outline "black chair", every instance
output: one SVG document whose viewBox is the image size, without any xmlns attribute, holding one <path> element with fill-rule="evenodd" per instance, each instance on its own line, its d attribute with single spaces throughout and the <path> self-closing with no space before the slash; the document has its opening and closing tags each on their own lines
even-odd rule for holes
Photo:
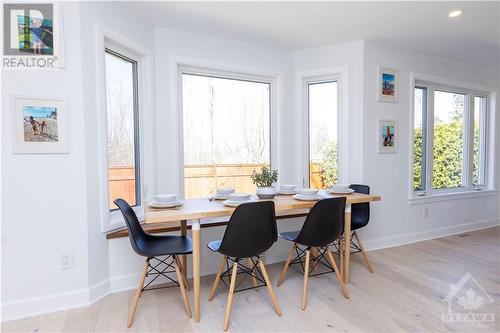
<svg viewBox="0 0 500 333">
<path fill-rule="evenodd" d="M 349 235 L 350 239 L 350 250 L 351 254 L 357 253 L 361 252 L 361 253 L 369 271 L 372 273 L 374 272 L 373 266 L 369 260 L 362 241 L 357 232 L 357 230 L 364 227 L 368 224 L 370 217 L 370 204 L 368 203 L 351 204 L 351 235 Z M 333 244 L 337 249 L 338 254 L 342 263 L 343 250 L 345 246 L 345 235 L 342 236 Z M 349 187 L 355 191 L 355 192 L 365 194 L 370 194 L 370 187 L 366 185 L 357 184 L 353 184 Z"/>
<path fill-rule="evenodd" d="M 134 211 L 126 201 L 122 199 L 117 199 L 113 202 L 118 206 L 122 213 L 128 229 L 129 237 L 133 250 L 140 256 L 146 257 L 144 269 L 141 275 L 127 323 L 128 327 L 132 326 L 137 306 L 142 293 L 155 280 L 160 276 L 165 277 L 180 287 L 180 291 L 183 299 L 185 310 L 190 319 L 192 316 L 186 291 L 187 285 L 187 281 L 181 264 L 178 257 L 180 255 L 192 254 L 192 242 L 190 238 L 185 236 L 161 235 L 152 235 L 144 232 Z M 177 276 L 178 282 L 168 276 L 167 273 L 175 272 Z M 152 275 L 152 279 L 144 287 L 145 278 Z"/>
<path fill-rule="evenodd" d="M 317 273 L 322 274 L 330 272 L 335 272 L 337 280 L 346 299 L 350 297 L 342 280 L 329 247 L 341 234 L 344 225 L 346 198 L 344 197 L 324 199 L 317 202 L 310 211 L 300 231 L 296 231 L 280 233 L 278 237 L 294 243 L 282 270 L 278 284 L 279 287 L 284 279 L 289 266 L 299 264 L 304 273 L 303 293 L 301 309 L 305 311 L 307 300 L 308 276 L 314 276 L 310 273 L 315 270 L 319 264 L 328 269 L 327 272 Z M 310 269 L 310 264 L 311 256 L 314 262 L 312 269 Z M 292 260 L 294 252 L 297 256 Z M 305 247 L 305 250 L 299 248 L 299 246 Z"/>
<path fill-rule="evenodd" d="M 277 239 L 277 231 L 274 202 L 270 201 L 257 202 L 241 204 L 235 209 L 229 221 L 222 240 L 211 241 L 208 245 L 209 249 L 224 255 L 209 295 L 209 302 L 213 299 L 220 280 L 229 288 L 224 324 L 224 331 L 228 328 L 233 296 L 234 292 L 266 286 L 272 300 L 276 313 L 281 317 L 281 310 L 275 295 L 265 267 L 259 256 L 269 249 Z M 252 277 L 253 287 L 236 290 L 237 274 L 245 274 Z M 233 263 L 231 270 L 229 260 Z M 240 280 L 239 287 L 244 280 Z M 246 265 L 244 259 L 248 260 Z"/>
</svg>

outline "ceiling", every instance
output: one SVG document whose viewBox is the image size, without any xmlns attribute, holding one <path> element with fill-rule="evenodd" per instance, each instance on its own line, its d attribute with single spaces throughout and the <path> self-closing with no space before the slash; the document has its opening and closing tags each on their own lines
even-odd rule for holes
<svg viewBox="0 0 500 333">
<path fill-rule="evenodd" d="M 337 44 L 361 39 L 383 41 L 404 47 L 429 53 L 498 67 L 500 55 L 500 2 L 309 2 L 128 2 L 120 4 L 155 25 L 169 27 L 177 29 L 291 49 L 309 48 Z M 448 12 L 453 9 L 465 9 L 465 15 L 452 19 L 448 18 Z"/>
</svg>

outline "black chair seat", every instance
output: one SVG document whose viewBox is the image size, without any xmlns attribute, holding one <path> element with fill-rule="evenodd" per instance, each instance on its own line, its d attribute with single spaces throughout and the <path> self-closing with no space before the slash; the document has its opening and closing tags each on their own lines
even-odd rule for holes
<svg viewBox="0 0 500 333">
<path fill-rule="evenodd" d="M 281 238 L 290 241 L 295 241 L 297 238 L 300 232 L 300 230 L 296 230 L 298 231 L 293 231 L 280 233 L 277 235 Z"/>
<path fill-rule="evenodd" d="M 139 248 L 144 256 L 153 257 L 168 255 L 184 255 L 192 253 L 192 242 L 191 238 L 184 236 L 162 235 L 152 235 L 148 234 L 144 242 L 137 244 Z"/>
<path fill-rule="evenodd" d="M 221 245 L 222 241 L 223 240 L 216 240 L 207 244 L 208 248 L 213 251 L 217 253 Z"/>
</svg>

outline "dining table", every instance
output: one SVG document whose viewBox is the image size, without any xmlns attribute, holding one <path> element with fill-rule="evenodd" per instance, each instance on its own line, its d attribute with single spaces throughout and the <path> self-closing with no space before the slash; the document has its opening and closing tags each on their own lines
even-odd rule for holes
<svg viewBox="0 0 500 333">
<path fill-rule="evenodd" d="M 224 205 L 223 201 L 204 198 L 192 198 L 190 199 L 184 199 L 182 205 L 174 208 L 155 208 L 149 205 L 145 206 L 145 223 L 148 224 L 172 222 L 173 223 L 180 223 L 181 234 L 186 235 L 189 220 L 192 233 L 192 242 L 193 246 L 192 257 L 193 286 L 194 302 L 194 318 L 195 322 L 199 322 L 201 317 L 200 294 L 200 281 L 201 277 L 200 266 L 201 259 L 200 248 L 201 226 L 205 223 L 211 223 L 212 218 L 219 218 L 231 216 L 235 208 Z M 355 193 L 345 194 L 328 194 L 324 193 L 323 198 L 330 198 L 342 196 L 346 196 L 346 204 L 344 226 L 345 244 L 342 248 L 344 253 L 340 255 L 341 261 L 341 275 L 346 285 L 349 281 L 350 247 L 351 221 L 351 205 L 355 204 L 380 201 L 381 197 L 377 195 Z M 316 201 L 306 201 L 298 200 L 288 195 L 277 195 L 273 200 L 275 204 L 276 216 L 282 218 L 298 216 L 306 214 L 308 210 L 313 207 Z M 186 267 L 186 258 L 183 258 L 183 266 Z"/>
</svg>

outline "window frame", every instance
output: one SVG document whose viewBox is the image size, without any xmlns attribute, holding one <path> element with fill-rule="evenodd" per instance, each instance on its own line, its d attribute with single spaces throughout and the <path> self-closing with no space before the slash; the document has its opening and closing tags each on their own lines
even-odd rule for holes
<svg viewBox="0 0 500 333">
<path fill-rule="evenodd" d="M 472 192 L 489 190 L 490 186 L 488 179 L 488 150 L 489 106 L 491 96 L 486 87 L 480 87 L 470 84 L 423 75 L 418 77 L 412 73 L 411 95 L 410 138 L 411 145 L 410 154 L 410 179 L 409 198 L 411 203 L 428 201 L 435 197 L 439 200 L 448 195 L 459 198 Z M 434 91 L 441 91 L 465 95 L 464 111 L 462 181 L 462 187 L 434 189 L 432 185 L 433 181 L 434 117 Z M 425 187 L 423 191 L 415 191 L 413 185 L 413 169 L 414 153 L 413 149 L 414 135 L 415 104 L 415 88 L 426 88 L 427 96 L 426 107 L 422 116 L 422 123 L 425 118 L 426 136 L 426 146 L 421 148 L 423 156 L 425 151 Z M 474 138 L 473 134 L 474 100 L 474 96 L 485 97 L 484 121 L 481 125 L 484 144 L 482 148 L 484 155 L 480 157 L 480 167 L 483 171 L 484 182 L 483 186 L 473 186 L 473 150 Z"/>
<path fill-rule="evenodd" d="M 299 143 L 302 148 L 302 155 L 297 165 L 296 174 L 301 177 L 297 179 L 297 183 L 305 187 L 309 186 L 309 123 L 308 119 L 309 115 L 308 108 L 309 102 L 307 97 L 308 89 L 307 83 L 315 81 L 337 81 L 338 95 L 337 150 L 338 179 L 339 183 L 349 183 L 349 130 L 350 126 L 349 121 L 349 66 L 338 66 L 332 67 L 296 72 L 296 100 L 298 116 L 295 121 L 303 125 L 298 127 L 302 132 Z"/>
<path fill-rule="evenodd" d="M 280 106 L 280 97 L 278 94 L 281 77 L 277 74 L 253 74 L 248 72 L 227 70 L 211 67 L 183 64 L 179 62 L 177 65 L 177 101 L 179 125 L 179 191 L 181 198 L 185 199 L 184 154 L 184 121 L 183 98 L 183 85 L 182 76 L 185 74 L 233 80 L 261 83 L 269 84 L 269 98 L 270 102 L 269 117 L 269 134 L 270 164 L 271 168 L 280 170 L 279 165 L 279 139 L 278 122 Z"/>
<path fill-rule="evenodd" d="M 139 81 L 138 64 L 140 60 L 133 54 L 111 43 L 106 43 L 105 46 L 104 55 L 108 53 L 131 63 L 132 64 L 133 96 L 133 110 L 134 132 L 134 158 L 135 180 L 135 204 L 130 207 L 141 207 L 143 204 L 142 185 L 141 168 L 141 152 L 142 152 L 140 139 L 141 133 L 140 129 L 141 125 L 139 105 Z M 108 209 L 110 212 L 117 211 L 119 208 Z M 109 160 L 108 162 L 108 172 L 109 170 Z M 109 199 L 109 189 L 108 191 L 108 201 Z M 107 82 L 105 82 L 105 87 L 107 86 Z M 109 185 L 109 178 L 108 180 L 108 187 Z M 108 134 L 106 133 L 106 139 Z"/>
<path fill-rule="evenodd" d="M 303 168 L 303 179 L 302 183 L 304 187 L 310 187 L 311 169 L 310 171 L 311 154 L 310 143 L 311 145 L 310 130 L 310 93 L 309 86 L 316 84 L 328 83 L 337 82 L 337 167 L 338 183 L 341 183 L 341 165 L 340 161 L 341 157 L 340 148 L 340 123 L 341 119 L 340 115 L 341 101 L 340 102 L 341 96 L 340 92 L 341 90 L 341 76 L 337 73 L 332 75 L 324 75 L 309 77 L 303 79 L 303 89 L 302 93 L 304 97 L 304 122 L 305 126 L 304 149 L 305 162 Z"/>
<path fill-rule="evenodd" d="M 140 161 L 141 197 L 142 195 L 141 206 L 132 207 L 139 220 L 144 221 L 144 205 L 156 192 L 157 188 L 156 143 L 155 134 L 150 131 L 144 131 L 144 128 L 155 128 L 154 86 L 153 65 L 153 51 L 144 45 L 101 24 L 95 24 L 95 30 L 96 38 L 94 46 L 94 57 L 95 68 L 94 77 L 95 81 L 90 81 L 86 83 L 94 89 L 95 100 L 87 99 L 88 107 L 95 108 L 96 113 L 89 113 L 87 119 L 90 123 L 95 122 L 95 130 L 91 132 L 96 134 L 95 143 L 95 152 L 87 150 L 87 153 L 96 158 L 88 161 L 88 163 L 95 163 L 95 171 L 88 171 L 92 173 L 90 180 L 95 178 L 92 191 L 98 198 L 96 215 L 100 221 L 102 233 L 107 233 L 125 227 L 125 222 L 120 211 L 110 211 L 109 207 L 108 170 L 107 131 L 107 115 L 106 96 L 105 47 L 119 50 L 132 59 L 137 61 L 139 121 Z"/>
</svg>

